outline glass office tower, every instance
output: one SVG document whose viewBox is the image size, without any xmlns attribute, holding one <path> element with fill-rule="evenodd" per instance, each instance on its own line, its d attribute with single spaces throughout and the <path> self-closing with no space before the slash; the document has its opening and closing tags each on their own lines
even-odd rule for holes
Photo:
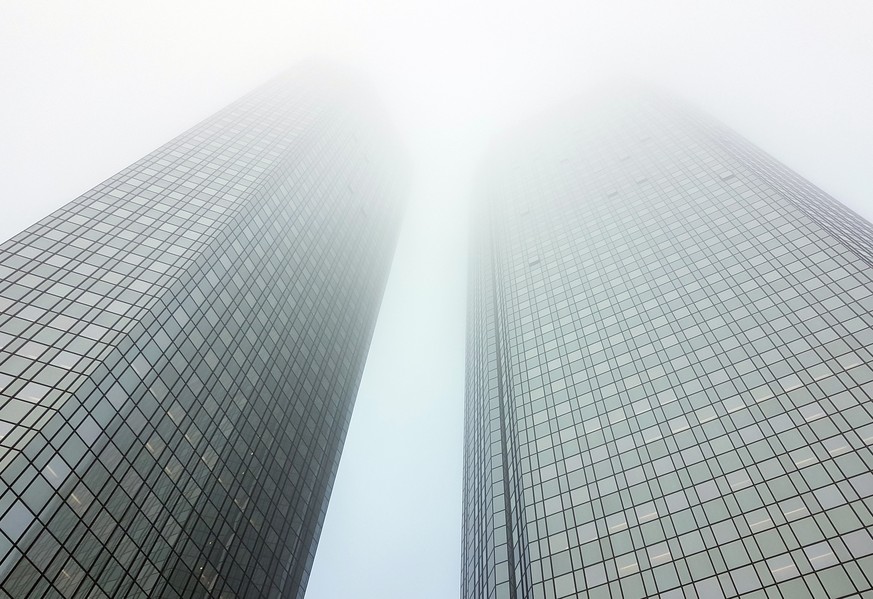
<svg viewBox="0 0 873 599">
<path fill-rule="evenodd" d="M 369 110 L 356 88 L 298 73 L 279 78 L 214 115 L 0 246 L 0 597 L 302 597 L 393 253 L 400 213 L 395 160 L 377 112 Z"/>
<path fill-rule="evenodd" d="M 483 172 L 474 229 L 469 290 L 462 596 L 471 599 L 567 598 L 871 597 L 873 574 L 873 456 L 873 354 L 873 230 L 868 223 L 728 129 L 691 110 L 654 97 L 571 110 L 531 124 L 529 131 L 504 141 Z"/>
</svg>

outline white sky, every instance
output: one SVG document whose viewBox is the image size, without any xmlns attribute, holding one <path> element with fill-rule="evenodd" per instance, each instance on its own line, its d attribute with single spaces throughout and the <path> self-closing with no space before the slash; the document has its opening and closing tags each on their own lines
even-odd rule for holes
<svg viewBox="0 0 873 599">
<path fill-rule="evenodd" d="M 312 57 L 352 67 L 371 80 L 402 133 L 415 172 L 409 207 L 306 599 L 369 598 L 445 598 L 457 595 L 459 575 L 465 278 L 465 209 L 471 175 L 489 137 L 531 114 L 629 78 L 675 91 L 718 117 L 866 217 L 873 218 L 873 9 L 870 1 L 653 1 L 608 0 L 568 2 L 371 0 L 364 2 L 195 1 L 0 0 L 0 239 L 7 238 L 287 67 Z"/>
</svg>

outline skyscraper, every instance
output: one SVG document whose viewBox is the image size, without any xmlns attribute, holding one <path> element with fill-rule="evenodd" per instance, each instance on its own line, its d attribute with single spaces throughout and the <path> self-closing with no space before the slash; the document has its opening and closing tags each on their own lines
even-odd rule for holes
<svg viewBox="0 0 873 599">
<path fill-rule="evenodd" d="M 463 598 L 752 597 L 868 597 L 873 579 L 873 455 L 873 354 L 873 229 L 868 223 L 728 129 L 689 109 L 652 97 L 572 109 L 531 124 L 530 130 L 506 141 L 483 172 L 474 229 L 469 289 L 462 592 Z"/>
<path fill-rule="evenodd" d="M 280 78 L 237 101 L 0 246 L 0 576 L 1 597 L 299 597 L 303 595 L 393 251 L 400 213 L 395 161 L 380 121 L 355 88 L 301 73 Z"/>
</svg>

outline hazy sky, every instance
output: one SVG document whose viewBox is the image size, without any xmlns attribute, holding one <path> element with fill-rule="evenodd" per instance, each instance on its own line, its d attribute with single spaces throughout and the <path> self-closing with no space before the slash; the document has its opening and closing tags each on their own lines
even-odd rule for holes
<svg viewBox="0 0 873 599">
<path fill-rule="evenodd" d="M 696 1 L 497 2 L 371 0 L 366 2 L 192 1 L 0 0 L 0 239 L 7 238 L 287 67 L 312 57 L 352 67 L 371 80 L 397 124 L 415 171 L 410 202 L 306 599 L 379 598 L 449 598 L 457 595 L 459 576 L 465 277 L 465 206 L 472 174 L 490 136 L 552 105 L 630 79 L 673 91 L 712 113 L 866 217 L 873 216 L 873 2 Z"/>
</svg>

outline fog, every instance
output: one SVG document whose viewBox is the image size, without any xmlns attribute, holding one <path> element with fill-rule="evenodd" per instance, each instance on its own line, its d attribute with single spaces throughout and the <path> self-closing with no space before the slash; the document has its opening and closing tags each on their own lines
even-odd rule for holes
<svg viewBox="0 0 873 599">
<path fill-rule="evenodd" d="M 287 67 L 310 59 L 347 66 L 369 80 L 395 122 L 413 169 L 408 210 L 306 597 L 310 599 L 363 598 L 443 598 L 457 596 L 459 583 L 465 283 L 466 206 L 473 172 L 492 137 L 553 106 L 631 81 L 668 91 L 708 111 L 870 220 L 873 216 L 873 8 L 869 2 L 756 1 L 710 2 L 699 1 L 489 2 L 371 0 L 367 2 L 191 1 L 4 1 L 0 5 L 0 239 L 6 239 Z"/>
</svg>

